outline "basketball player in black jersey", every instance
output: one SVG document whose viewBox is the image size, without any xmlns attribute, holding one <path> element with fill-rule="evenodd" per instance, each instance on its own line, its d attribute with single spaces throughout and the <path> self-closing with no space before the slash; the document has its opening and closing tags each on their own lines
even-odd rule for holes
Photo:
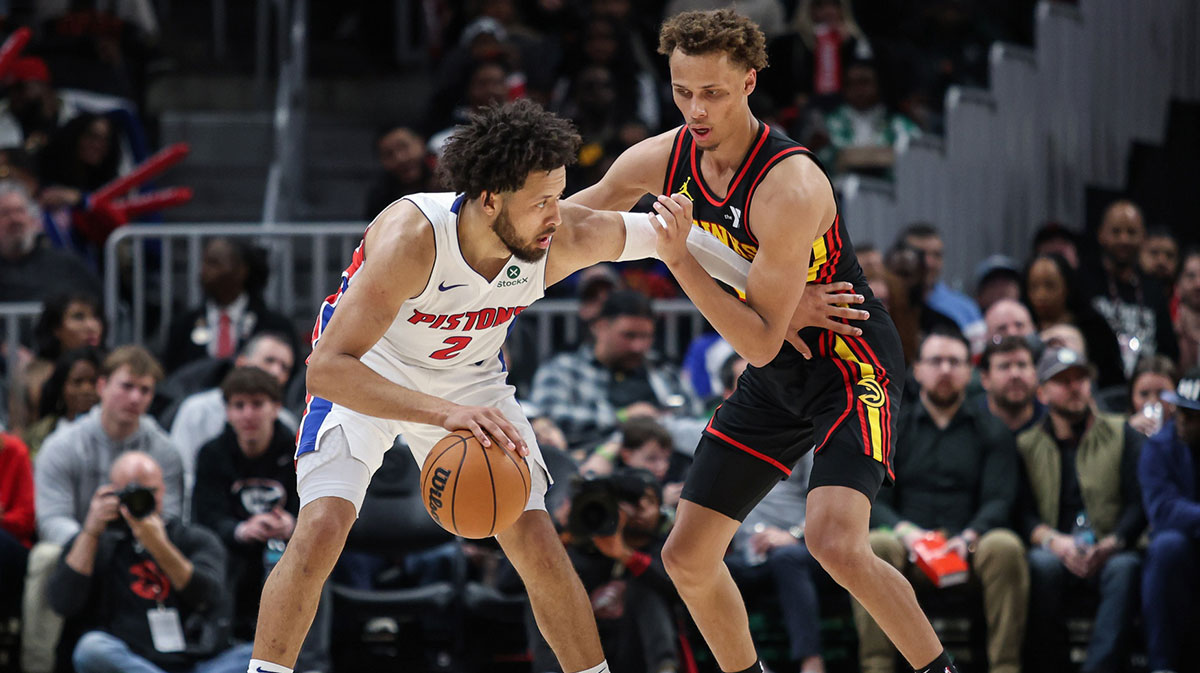
<svg viewBox="0 0 1200 673">
<path fill-rule="evenodd" d="M 601 181 L 570 199 L 594 208 L 628 209 L 646 193 L 661 194 L 654 209 L 676 215 L 659 234 L 659 254 L 694 303 L 717 330 L 751 365 L 739 380 L 736 392 L 715 412 L 700 443 L 663 556 L 667 569 L 723 671 L 760 671 L 742 599 L 722 559 L 741 520 L 808 450 L 815 450 L 806 515 L 806 542 L 811 553 L 874 617 L 915 670 L 948 673 L 954 669 L 902 574 L 874 555 L 867 541 L 871 504 L 883 480 L 892 480 L 892 418 L 898 409 L 905 367 L 898 334 L 884 308 L 871 294 L 838 211 L 831 183 L 810 151 L 752 116 L 747 100 L 766 61 L 763 34 L 754 23 L 730 10 L 677 14 L 661 27 L 659 51 L 668 57 L 674 98 L 686 125 L 638 144 L 621 155 Z M 683 244 L 689 220 L 710 232 L 751 262 L 744 302 L 726 292 L 694 261 Z M 832 330 L 809 327 L 793 333 L 790 319 L 808 283 L 826 284 L 865 296 L 865 313 L 846 306 L 841 317 L 864 320 Z"/>
</svg>

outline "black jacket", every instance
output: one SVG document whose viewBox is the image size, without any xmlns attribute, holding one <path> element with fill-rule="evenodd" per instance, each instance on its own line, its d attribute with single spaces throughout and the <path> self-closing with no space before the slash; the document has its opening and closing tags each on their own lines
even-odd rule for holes
<svg viewBox="0 0 1200 673">
<path fill-rule="evenodd" d="M 969 528 L 981 534 L 997 527 L 1010 527 L 1018 490 L 1018 458 L 1012 433 L 985 410 L 965 401 L 944 431 L 936 427 L 924 405 L 919 401 L 902 408 L 895 425 L 895 487 L 881 489 L 873 508 L 870 525 L 893 527 L 903 519 L 927 529 L 943 529 L 951 536 Z"/>
<path fill-rule="evenodd" d="M 229 554 L 228 579 L 235 598 L 235 636 L 252 634 L 265 571 L 263 557 L 265 544 L 256 542 L 244 543 L 235 540 L 234 531 L 238 525 L 255 514 L 269 511 L 275 501 L 294 516 L 298 514 L 298 499 L 293 457 L 295 449 L 293 433 L 276 420 L 271 443 L 263 455 L 250 460 L 239 448 L 232 428 L 227 423 L 222 434 L 203 446 L 198 453 L 192 511 L 195 523 L 210 529 L 220 538 Z"/>
<path fill-rule="evenodd" d="M 166 345 L 162 360 L 165 368 L 169 373 L 189 362 L 209 357 L 207 349 L 208 340 L 199 343 L 193 338 L 201 334 L 214 339 L 216 327 L 207 325 L 207 305 L 203 304 L 171 320 Z M 234 326 L 238 330 L 235 350 L 239 350 L 253 336 L 265 331 L 279 333 L 286 337 L 293 350 L 296 360 L 300 360 L 297 337 L 292 321 L 282 314 L 269 309 L 261 298 L 251 296 L 248 302 L 246 315 L 254 317 L 243 321 L 243 325 Z"/>
<path fill-rule="evenodd" d="M 101 535 L 92 575 L 82 575 L 68 566 L 65 560 L 75 539 L 68 543 L 49 582 L 48 596 L 51 607 L 64 618 L 82 621 L 81 628 L 106 632 L 124 641 L 133 652 L 164 668 L 178 667 L 214 656 L 228 647 L 230 603 L 223 585 L 226 568 L 225 550 L 213 534 L 204 528 L 168 518 L 166 525 L 168 538 L 193 565 L 193 574 L 187 585 L 181 589 L 171 586 L 164 573 L 127 530 L 111 529 Z M 161 653 L 154 649 L 146 613 L 160 605 L 178 610 L 187 646 L 185 652 Z"/>
</svg>

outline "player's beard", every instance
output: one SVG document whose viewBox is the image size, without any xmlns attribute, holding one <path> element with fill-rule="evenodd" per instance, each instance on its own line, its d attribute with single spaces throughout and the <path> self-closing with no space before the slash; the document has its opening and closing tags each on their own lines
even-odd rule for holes
<svg viewBox="0 0 1200 673">
<path fill-rule="evenodd" d="M 494 230 L 496 234 L 514 257 L 523 262 L 530 263 L 535 263 L 541 260 L 548 251 L 548 248 L 544 249 L 537 246 L 536 239 L 532 241 L 522 241 L 515 228 L 505 206 L 501 208 L 494 226 Z"/>
</svg>

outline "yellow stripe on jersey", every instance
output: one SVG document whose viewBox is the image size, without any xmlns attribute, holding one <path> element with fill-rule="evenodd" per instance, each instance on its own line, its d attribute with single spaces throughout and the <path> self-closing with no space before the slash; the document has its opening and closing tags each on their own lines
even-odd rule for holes
<svg viewBox="0 0 1200 673">
<path fill-rule="evenodd" d="M 875 371 L 873 366 L 860 360 L 849 347 L 842 337 L 835 335 L 834 351 L 843 360 L 854 363 L 858 366 L 861 376 L 859 384 L 872 389 L 880 389 L 875 377 Z M 872 455 L 875 460 L 883 462 L 882 450 L 883 444 L 882 415 L 881 407 L 870 404 L 864 403 L 870 435 Z M 863 382 L 869 379 L 872 385 Z"/>
<path fill-rule="evenodd" d="M 811 282 L 815 280 L 819 269 L 827 260 L 828 256 L 828 252 L 824 235 L 816 239 L 812 245 L 813 261 L 808 270 L 806 282 Z"/>
</svg>

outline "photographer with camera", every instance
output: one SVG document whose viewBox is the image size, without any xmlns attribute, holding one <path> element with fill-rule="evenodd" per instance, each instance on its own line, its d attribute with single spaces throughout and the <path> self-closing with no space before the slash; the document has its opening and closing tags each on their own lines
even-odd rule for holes
<svg viewBox="0 0 1200 673">
<path fill-rule="evenodd" d="M 611 474 L 616 468 L 632 468 L 646 470 L 653 475 L 661 487 L 663 494 L 663 505 L 673 510 L 678 504 L 686 470 L 691 461 L 689 457 L 675 453 L 673 437 L 670 431 L 652 417 L 638 416 L 629 419 L 621 424 L 618 436 L 596 449 L 580 466 L 580 473 L 599 476 Z"/>
<path fill-rule="evenodd" d="M 294 444 L 293 434 L 278 419 L 282 398 L 282 389 L 277 378 L 257 367 L 243 366 L 232 370 L 221 383 L 227 422 L 221 435 L 204 445 L 198 455 L 192 506 L 193 520 L 216 533 L 229 553 L 229 584 L 234 590 L 234 633 L 237 638 L 252 640 L 264 577 L 292 535 L 298 508 L 295 471 L 293 466 Z"/>
<path fill-rule="evenodd" d="M 143 347 L 131 345 L 116 348 L 102 360 L 97 385 L 99 404 L 72 424 L 51 434 L 44 442 L 33 463 L 38 541 L 29 554 L 23 610 L 22 667 L 28 673 L 48 673 L 55 670 L 54 655 L 63 621 L 46 605 L 47 581 L 65 545 L 81 528 L 89 508 L 89 501 L 118 457 L 131 450 L 147 452 L 161 468 L 165 485 L 162 508 L 168 517 L 182 516 L 184 486 L 183 469 L 178 451 L 158 424 L 146 414 L 163 373 L 158 361 Z"/>
<path fill-rule="evenodd" d="M 250 654 L 249 644 L 228 649 L 229 600 L 221 584 L 225 573 L 225 551 L 213 533 L 163 514 L 164 483 L 161 469 L 151 456 L 138 450 L 124 453 L 112 466 L 109 484 L 99 487 L 92 497 L 82 529 L 72 540 L 52 576 L 48 598 L 53 609 L 85 632 L 74 647 L 72 659 L 77 673 L 105 673 L 111 671 L 194 673 L 241 673 Z"/>
<path fill-rule="evenodd" d="M 577 476 L 571 479 L 569 510 L 556 512 L 564 517 L 569 556 L 591 599 L 603 646 L 615 670 L 664 673 L 678 670 L 674 608 L 679 600 L 662 564 L 661 551 L 669 526 L 662 512 L 662 487 L 655 475 L 644 469 L 619 468 L 607 476 Z M 544 644 L 535 642 L 535 671 L 554 670 L 539 665 L 538 649 L 548 650 Z"/>
</svg>

